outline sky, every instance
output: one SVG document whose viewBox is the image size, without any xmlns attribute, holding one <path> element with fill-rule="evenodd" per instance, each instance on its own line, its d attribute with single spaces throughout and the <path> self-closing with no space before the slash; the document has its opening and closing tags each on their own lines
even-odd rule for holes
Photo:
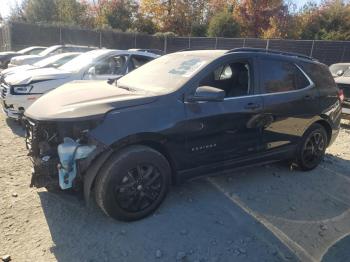
<svg viewBox="0 0 350 262">
<path fill-rule="evenodd" d="M 16 6 L 16 3 L 21 3 L 22 0 L 0 0 L 0 13 L 2 17 L 6 17 L 9 15 L 11 8 L 11 7 Z M 292 2 L 296 4 L 298 8 L 303 6 L 306 3 L 310 1 L 308 0 L 292 0 Z M 320 2 L 320 0 L 313 0 L 313 2 Z"/>
</svg>

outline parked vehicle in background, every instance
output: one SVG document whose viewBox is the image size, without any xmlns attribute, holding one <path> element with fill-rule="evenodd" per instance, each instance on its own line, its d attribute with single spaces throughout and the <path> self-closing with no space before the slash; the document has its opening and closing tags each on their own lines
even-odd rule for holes
<svg viewBox="0 0 350 262">
<path fill-rule="evenodd" d="M 48 68 L 36 69 L 7 76 L 4 80 L 1 96 L 3 108 L 7 115 L 12 118 L 18 119 L 29 106 L 37 99 L 44 94 L 56 88 L 61 85 L 74 80 L 103 80 L 114 79 L 126 74 L 131 71 L 152 60 L 160 56 L 151 53 L 132 51 L 118 50 L 100 49 L 84 53 L 58 68 Z"/>
<path fill-rule="evenodd" d="M 94 186 L 96 202 L 107 215 L 120 220 L 135 220 L 147 216 L 157 208 L 165 197 L 172 183 L 233 167 L 284 160 L 294 161 L 301 170 L 311 170 L 318 166 L 324 156 L 326 148 L 332 144 L 339 132 L 341 108 L 339 91 L 327 66 L 303 55 L 275 52 L 259 49 L 242 48 L 229 51 L 220 50 L 191 51 L 175 53 L 163 56 L 119 79 L 115 86 L 83 85 L 73 89 L 70 84 L 61 87 L 40 98 L 26 110 L 26 143 L 34 164 L 32 186 L 58 186 L 62 189 L 83 188 L 87 202 Z"/>
<path fill-rule="evenodd" d="M 335 81 L 339 89 L 341 90 L 343 98 L 342 107 L 342 118 L 350 120 L 350 69 L 348 69 L 340 76 L 335 78 Z"/>
<path fill-rule="evenodd" d="M 329 68 L 331 73 L 334 78 L 343 76 L 343 75 L 346 71 L 350 69 L 350 63 L 335 63 L 337 64 L 332 64 Z"/>
<path fill-rule="evenodd" d="M 48 47 L 37 46 L 33 46 L 17 51 L 18 52 L 12 51 L 4 52 L 0 52 L 0 69 L 5 69 L 7 68 L 10 61 L 13 57 L 25 55 L 36 55 L 38 54 L 47 48 Z"/>
<path fill-rule="evenodd" d="M 75 45 L 56 45 L 48 48 L 47 48 L 38 54 L 36 55 L 28 55 L 18 56 L 14 58 L 12 58 L 8 66 L 8 67 L 12 67 L 22 65 L 29 64 L 33 64 L 38 61 L 53 55 L 62 53 L 71 52 L 85 52 L 97 49 L 96 47 L 83 46 Z"/>
<path fill-rule="evenodd" d="M 13 74 L 25 71 L 37 69 L 42 68 L 52 67 L 56 68 L 61 66 L 76 57 L 82 53 L 76 52 L 69 52 L 67 53 L 59 54 L 40 60 L 32 65 L 25 65 L 14 67 L 9 68 L 4 70 L 0 72 L 0 83 L 2 83 L 5 78 L 6 77 L 12 74 Z"/>
</svg>

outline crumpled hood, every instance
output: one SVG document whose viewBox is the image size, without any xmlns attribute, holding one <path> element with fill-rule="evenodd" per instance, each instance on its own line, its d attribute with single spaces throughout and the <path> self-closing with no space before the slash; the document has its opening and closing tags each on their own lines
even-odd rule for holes
<svg viewBox="0 0 350 262">
<path fill-rule="evenodd" d="M 44 81 L 49 80 L 60 79 L 69 77 L 72 73 L 61 70 L 54 68 L 42 68 L 40 69 L 36 69 L 28 71 L 21 71 L 17 73 L 9 75 L 5 78 L 5 82 L 11 85 L 24 85 L 29 84 L 33 82 Z"/>
<path fill-rule="evenodd" d="M 16 52 L 12 52 L 10 51 L 8 52 L 0 52 L 0 58 L 4 56 L 13 55 L 11 54 L 16 54 Z"/>
<path fill-rule="evenodd" d="M 11 74 L 17 73 L 21 71 L 32 70 L 30 69 L 34 69 L 37 68 L 32 65 L 23 65 L 21 66 L 13 67 L 2 70 L 0 75 L 4 76 L 5 77 Z"/>
<path fill-rule="evenodd" d="M 40 58 L 43 56 L 37 55 L 21 55 L 16 57 L 12 60 L 15 61 L 24 61 L 34 59 Z"/>
<path fill-rule="evenodd" d="M 105 81 L 73 81 L 58 88 L 48 93 L 40 98 L 29 107 L 25 112 L 25 116 L 35 120 L 58 121 L 72 121 L 92 118 L 101 116 L 110 111 L 115 109 L 119 109 L 146 104 L 154 102 L 157 98 L 151 93 L 146 93 L 143 91 L 129 91 L 109 84 Z"/>
</svg>

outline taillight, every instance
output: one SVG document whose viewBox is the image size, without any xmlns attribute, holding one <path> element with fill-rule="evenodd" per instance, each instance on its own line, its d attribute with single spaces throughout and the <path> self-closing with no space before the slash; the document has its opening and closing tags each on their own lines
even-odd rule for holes
<svg viewBox="0 0 350 262">
<path fill-rule="evenodd" d="M 344 94 L 343 89 L 339 89 L 338 92 L 338 97 L 341 102 L 343 102 L 345 97 L 344 98 Z"/>
</svg>

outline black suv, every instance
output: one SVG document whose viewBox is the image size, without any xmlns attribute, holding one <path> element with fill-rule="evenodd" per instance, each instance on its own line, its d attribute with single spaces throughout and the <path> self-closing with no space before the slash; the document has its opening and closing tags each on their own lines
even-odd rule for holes
<svg viewBox="0 0 350 262">
<path fill-rule="evenodd" d="M 82 187 L 87 202 L 94 187 L 96 201 L 105 213 L 119 220 L 135 220 L 146 216 L 155 210 L 165 197 L 171 183 L 239 166 L 285 160 L 291 160 L 303 170 L 311 170 L 320 163 L 327 147 L 333 142 L 339 132 L 341 109 L 339 91 L 327 66 L 306 56 L 255 49 L 236 49 L 231 51 L 219 50 L 189 51 L 170 54 L 157 59 L 123 77 L 116 83 L 107 84 L 99 82 L 75 83 L 76 93 L 71 83 L 69 88 L 61 87 L 40 98 L 26 111 L 27 123 L 27 145 L 34 164 L 32 185 L 50 187 L 58 185 L 63 189 Z"/>
</svg>

